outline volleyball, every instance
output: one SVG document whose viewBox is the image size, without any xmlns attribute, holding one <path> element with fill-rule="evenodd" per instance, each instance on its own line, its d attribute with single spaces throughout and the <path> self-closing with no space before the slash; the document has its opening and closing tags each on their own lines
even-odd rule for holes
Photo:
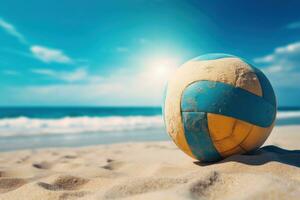
<svg viewBox="0 0 300 200">
<path fill-rule="evenodd" d="M 273 128 L 277 110 L 276 98 L 271 84 L 262 71 L 256 68 L 243 59 L 232 55 L 224 54 L 208 54 L 198 57 L 187 62 L 177 69 L 171 76 L 166 87 L 163 105 L 163 113 L 166 129 L 168 133 L 179 148 L 190 156 L 198 160 L 206 162 L 211 162 L 220 160 L 234 154 L 242 154 L 259 148 L 266 140 Z"/>
</svg>

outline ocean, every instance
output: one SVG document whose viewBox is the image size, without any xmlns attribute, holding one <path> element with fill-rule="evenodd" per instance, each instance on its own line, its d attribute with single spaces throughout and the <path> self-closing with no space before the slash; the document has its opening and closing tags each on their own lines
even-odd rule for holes
<svg viewBox="0 0 300 200">
<path fill-rule="evenodd" d="M 170 140 L 164 129 L 161 107 L 0 107 L 0 151 L 7 151 L 21 149 L 29 149 L 49 147 L 66 147 L 83 146 L 101 144 L 108 144 L 122 142 L 147 141 L 153 141 Z M 276 125 L 279 126 L 300 124 L 300 107 L 280 107 L 277 114 Z"/>
</svg>

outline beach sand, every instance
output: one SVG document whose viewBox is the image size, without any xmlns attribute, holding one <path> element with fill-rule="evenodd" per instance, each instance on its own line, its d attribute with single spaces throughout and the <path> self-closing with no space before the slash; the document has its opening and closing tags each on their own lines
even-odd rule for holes
<svg viewBox="0 0 300 200">
<path fill-rule="evenodd" d="M 214 164 L 202 164 L 185 155 L 171 142 L 158 142 L 128 143 L 75 148 L 57 148 L 8 152 L 0 153 L 0 199 L 7 200 L 14 199 L 26 200 L 69 199 L 165 199 L 231 199 L 300 199 L 300 126 L 286 126 L 284 127 L 276 127 L 264 146 L 255 153 L 248 155 L 236 155 Z"/>
</svg>

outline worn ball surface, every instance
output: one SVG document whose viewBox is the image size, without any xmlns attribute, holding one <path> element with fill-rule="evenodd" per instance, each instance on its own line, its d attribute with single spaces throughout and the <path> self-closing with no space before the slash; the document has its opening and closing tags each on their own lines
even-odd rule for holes
<svg viewBox="0 0 300 200">
<path fill-rule="evenodd" d="M 256 149 L 262 145 L 269 135 L 273 127 L 276 114 L 276 100 L 274 92 L 270 83 L 266 77 L 261 71 L 242 59 L 235 56 L 224 54 L 207 54 L 189 61 L 181 66 L 171 77 L 167 85 L 163 107 L 164 118 L 167 131 L 179 148 L 192 157 L 201 161 L 216 161 L 234 154 L 244 153 Z"/>
</svg>

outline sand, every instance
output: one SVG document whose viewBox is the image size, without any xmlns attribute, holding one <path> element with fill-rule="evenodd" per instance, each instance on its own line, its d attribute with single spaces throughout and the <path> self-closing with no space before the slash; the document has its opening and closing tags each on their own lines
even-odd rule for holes
<svg viewBox="0 0 300 200">
<path fill-rule="evenodd" d="M 14 199 L 26 200 L 69 199 L 180 199 L 221 199 L 225 200 L 244 199 L 300 199 L 300 140 L 300 126 L 286 126 L 275 128 L 264 147 L 249 155 L 235 155 L 215 164 L 205 164 L 197 162 L 184 154 L 171 142 L 152 142 L 103 145 L 79 148 L 57 148 L 8 152 L 0 153 L 0 199 L 7 200 Z"/>
</svg>

